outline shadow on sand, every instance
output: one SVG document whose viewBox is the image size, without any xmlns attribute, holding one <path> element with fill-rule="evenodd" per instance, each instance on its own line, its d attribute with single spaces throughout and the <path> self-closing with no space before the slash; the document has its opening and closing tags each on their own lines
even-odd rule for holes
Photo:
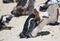
<svg viewBox="0 0 60 41">
<path fill-rule="evenodd" d="M 57 26 L 55 25 L 60 25 L 60 22 L 56 22 L 54 23 L 49 23 L 46 25 Z"/>
<path fill-rule="evenodd" d="M 0 31 L 5 30 L 10 30 L 14 27 L 7 27 L 3 28 L 0 28 Z"/>
<path fill-rule="evenodd" d="M 36 35 L 38 36 L 42 36 L 49 35 L 51 33 L 48 31 L 44 31 L 40 32 Z"/>
</svg>

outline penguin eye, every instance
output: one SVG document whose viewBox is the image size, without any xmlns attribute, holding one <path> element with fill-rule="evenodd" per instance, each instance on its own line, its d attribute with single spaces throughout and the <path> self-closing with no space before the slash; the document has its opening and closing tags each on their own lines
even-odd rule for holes
<svg viewBox="0 0 60 41">
<path fill-rule="evenodd" d="M 49 6 L 45 6 L 41 7 L 41 5 L 39 9 L 41 11 L 46 11 L 48 7 Z"/>
<path fill-rule="evenodd" d="M 6 21 L 10 21 L 10 19 L 8 18 L 6 18 Z"/>
<path fill-rule="evenodd" d="M 43 11 L 44 8 L 40 6 L 39 11 Z"/>
</svg>

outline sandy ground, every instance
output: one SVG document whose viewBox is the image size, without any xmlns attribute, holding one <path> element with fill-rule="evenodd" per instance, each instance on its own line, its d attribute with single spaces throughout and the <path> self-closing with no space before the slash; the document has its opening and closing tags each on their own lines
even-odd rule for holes
<svg viewBox="0 0 60 41">
<path fill-rule="evenodd" d="M 47 25 L 44 27 L 42 31 L 49 31 L 50 33 L 50 34 L 42 36 L 39 36 L 35 38 L 31 38 L 27 39 L 26 38 L 22 39 L 19 38 L 19 35 L 23 28 L 24 23 L 26 19 L 28 16 L 24 16 L 20 17 L 16 18 L 17 17 L 12 18 L 12 20 L 10 22 L 11 26 L 15 27 L 10 30 L 4 30 L 0 31 L 0 41 L 60 41 L 60 25 L 53 26 Z M 10 14 L 11 10 L 16 6 L 16 3 L 3 4 L 2 1 L 3 0 L 0 0 L 0 18 L 1 16 L 1 15 Z M 35 6 L 36 6 L 40 3 L 46 2 L 43 0 L 36 0 L 36 2 Z M 60 17 L 59 20 L 57 21 L 60 21 Z"/>
</svg>

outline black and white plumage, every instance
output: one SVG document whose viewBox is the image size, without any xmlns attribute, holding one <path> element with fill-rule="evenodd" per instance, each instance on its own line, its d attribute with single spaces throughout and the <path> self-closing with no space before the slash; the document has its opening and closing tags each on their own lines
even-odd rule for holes
<svg viewBox="0 0 60 41">
<path fill-rule="evenodd" d="M 8 28 L 11 29 L 11 27 L 9 23 L 11 20 L 13 16 L 11 15 L 2 15 L 0 19 L 0 30 L 4 28 Z"/>
<path fill-rule="evenodd" d="M 60 4 L 60 0 L 48 0 L 44 3 L 46 4 L 50 4 L 48 5 L 55 4 Z"/>
<path fill-rule="evenodd" d="M 31 34 L 32 31 L 33 31 L 33 29 L 35 29 L 35 28 L 38 25 L 37 21 L 35 19 L 36 16 L 38 15 L 35 16 L 33 13 L 29 15 L 29 17 L 26 19 L 22 32 L 20 33 L 20 35 L 19 34 L 20 38 L 31 38 L 31 37 L 34 37 Z M 45 10 L 46 11 L 46 9 L 49 7 L 46 7 L 44 8 L 43 6 L 44 6 L 44 4 L 39 5 L 37 8 L 35 8 L 39 12 L 39 11 L 42 11 L 43 12 Z M 43 17 L 45 14 L 43 14 Z M 46 15 L 47 17 L 48 15 Z M 42 8 L 41 7 L 42 7 Z M 46 9 L 45 9 L 46 8 Z M 36 11 L 35 11 L 36 12 Z"/>
<path fill-rule="evenodd" d="M 35 0 L 19 0 L 19 1 L 16 6 L 11 12 L 11 14 L 12 14 L 17 17 L 25 15 L 27 15 L 31 14 L 34 7 Z"/>
<path fill-rule="evenodd" d="M 21 37 L 19 38 L 28 38 L 32 37 L 31 34 L 32 31 L 37 25 L 35 18 L 35 15 L 34 14 L 30 14 L 28 18 L 26 20 L 24 24 L 23 30 L 22 31 L 19 36 Z"/>
<path fill-rule="evenodd" d="M 36 37 L 37 36 L 38 30 L 41 30 L 44 27 L 44 25 L 51 23 L 53 24 L 58 21 L 58 14 L 57 14 L 57 11 L 56 8 L 54 8 L 54 6 L 56 6 L 57 7 L 57 5 L 47 5 L 47 4 L 44 4 L 44 3 L 39 5 L 40 5 L 34 8 L 38 13 L 36 14 L 36 12 L 35 12 L 36 16 L 34 15 L 34 13 L 31 14 L 31 15 L 29 15 L 29 17 L 26 19 L 25 24 L 24 24 L 23 31 L 20 33 L 20 38 L 29 38 L 29 37 L 31 38 L 31 37 Z M 35 21 L 35 18 L 37 16 L 37 14 L 39 15 L 39 18 L 40 18 L 40 23 L 39 24 L 37 24 L 37 21 Z M 48 11 L 48 9 L 52 9 L 52 6 L 53 6 L 53 8 L 55 10 L 56 13 L 53 13 L 51 11 Z M 29 26 L 29 24 L 31 25 Z M 36 24 L 34 25 L 34 24 Z M 30 28 L 28 29 L 28 28 Z M 54 17 L 53 17 L 54 16 Z M 55 17 L 56 17 L 56 18 Z M 31 20 L 32 19 L 32 20 Z M 31 20 L 31 21 L 30 20 Z M 29 22 L 30 21 L 30 22 Z M 30 29 L 31 28 L 31 29 Z"/>
</svg>

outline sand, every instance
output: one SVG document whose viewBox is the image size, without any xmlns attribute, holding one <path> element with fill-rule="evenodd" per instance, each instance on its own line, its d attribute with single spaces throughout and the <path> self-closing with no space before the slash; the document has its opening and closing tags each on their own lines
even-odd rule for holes
<svg viewBox="0 0 60 41">
<path fill-rule="evenodd" d="M 52 25 L 45 25 L 43 29 L 41 30 L 44 31 L 48 31 L 49 33 L 49 34 L 41 36 L 41 35 L 35 38 L 30 38 L 26 39 L 26 38 L 21 39 L 19 36 L 19 35 L 23 28 L 24 23 L 26 20 L 28 16 L 22 16 L 17 18 L 15 17 L 14 16 L 10 22 L 10 24 L 13 28 L 10 30 L 4 30 L 0 31 L 0 41 L 60 41 L 60 25 L 50 26 Z M 16 3 L 12 3 L 4 4 L 3 5 L 2 0 L 0 0 L 0 18 L 1 16 L 1 15 L 10 14 L 11 10 L 16 6 Z M 35 6 L 36 6 L 41 3 L 45 2 L 45 0 L 36 0 Z M 60 22 L 60 16 L 58 21 Z"/>
</svg>

